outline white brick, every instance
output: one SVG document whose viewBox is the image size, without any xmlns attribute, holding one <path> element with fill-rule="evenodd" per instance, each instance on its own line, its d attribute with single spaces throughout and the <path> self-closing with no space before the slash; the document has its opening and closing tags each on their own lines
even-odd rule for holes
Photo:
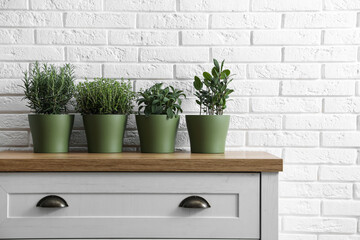
<svg viewBox="0 0 360 240">
<path fill-rule="evenodd" d="M 317 11 L 321 10 L 322 3 L 321 0 L 304 0 L 298 1 L 278 0 L 253 0 L 252 3 L 252 10 L 255 11 Z"/>
<path fill-rule="evenodd" d="M 249 7 L 249 0 L 224 0 L 220 1 L 212 0 L 183 0 L 181 1 L 180 2 L 180 11 L 217 11 L 221 10 L 222 11 L 228 11 L 232 12 L 237 11 L 247 11 Z"/>
<path fill-rule="evenodd" d="M 356 79 L 360 78 L 360 64 L 356 63 L 338 63 L 334 64 L 325 64 L 325 78 L 334 79 L 350 79 L 348 78 Z"/>
<path fill-rule="evenodd" d="M 15 26 L 22 27 L 58 27 L 63 25 L 62 18 L 62 14 L 59 12 L 42 12 L 22 11 L 0 11 L 0 26 L 13 27 L 17 27 Z"/>
<path fill-rule="evenodd" d="M 0 79 L 0 94 L 6 95 L 7 94 L 22 94 L 24 91 L 22 87 L 23 83 L 21 79 Z"/>
<path fill-rule="evenodd" d="M 178 33 L 174 31 L 152 31 L 146 30 L 148 31 L 136 30 L 114 30 L 109 32 L 109 43 L 113 45 L 137 45 L 141 46 L 145 45 L 150 46 L 173 46 L 178 44 Z"/>
<path fill-rule="evenodd" d="M 319 239 L 317 240 L 360 240 L 360 236 L 350 235 L 341 235 L 335 234 L 337 235 L 319 235 Z"/>
<path fill-rule="evenodd" d="M 290 197 L 313 198 L 326 198 L 343 199 L 347 199 L 352 197 L 352 184 L 348 183 L 323 183 L 317 182 L 313 183 L 299 182 L 280 182 L 279 193 L 280 197 Z"/>
<path fill-rule="evenodd" d="M 97 30 L 63 29 L 59 30 L 55 29 L 41 29 L 36 31 L 37 37 L 37 43 L 42 44 L 72 44 L 70 45 L 78 44 L 82 45 L 83 44 L 107 44 L 106 36 L 106 32 L 103 30 Z"/>
<path fill-rule="evenodd" d="M 360 183 L 355 183 L 354 186 L 354 197 L 358 199 L 360 198 Z"/>
<path fill-rule="evenodd" d="M 360 8 L 360 2 L 356 0 L 324 0 L 324 6 L 326 10 L 359 10 Z M 343 239 L 339 239 L 337 240 L 341 240 Z M 322 238 L 321 240 L 323 240 Z"/>
<path fill-rule="evenodd" d="M 280 199 L 279 204 L 279 212 L 280 214 L 293 215 L 320 215 L 320 200 L 308 199 Z"/>
<path fill-rule="evenodd" d="M 12 129 L 18 129 L 29 128 L 28 117 L 28 115 L 26 114 L 0 114 L 0 128 L 3 129 L 7 129 L 5 128 Z"/>
<path fill-rule="evenodd" d="M 324 37 L 324 44 L 360 44 L 360 30 L 356 29 L 338 29 L 336 30 L 325 30 Z"/>
<path fill-rule="evenodd" d="M 185 79 L 193 79 L 196 75 L 201 77 L 204 71 L 210 72 L 213 66 L 213 64 L 177 64 L 176 67 L 176 78 Z M 246 70 L 246 65 L 244 64 L 229 64 L 225 63 L 224 67 L 230 70 L 232 75 L 233 74 L 234 74 L 233 78 L 240 79 L 245 78 Z"/>
<path fill-rule="evenodd" d="M 220 29 L 242 28 L 247 29 L 268 29 L 268 28 L 272 29 L 280 27 L 281 21 L 281 15 L 274 13 L 216 13 L 211 16 L 211 28 Z"/>
<path fill-rule="evenodd" d="M 325 132 L 323 133 L 322 134 L 322 144 L 323 146 L 334 147 L 360 147 L 360 132 Z"/>
<path fill-rule="evenodd" d="M 171 65 L 155 64 L 126 64 L 122 65 L 118 64 L 104 64 L 104 76 L 107 77 L 117 78 L 121 77 L 133 79 L 145 78 L 146 79 L 152 78 L 165 79 L 172 78 L 173 74 L 173 68 Z"/>
<path fill-rule="evenodd" d="M 0 60 L 20 60 L 25 61 L 27 60 L 32 61 L 41 60 L 45 61 L 58 60 L 63 60 L 64 58 L 64 49 L 61 47 L 54 47 L 34 46 L 0 46 Z"/>
<path fill-rule="evenodd" d="M 355 164 L 357 157 L 357 151 L 354 149 L 286 149 L 284 153 L 284 159 L 285 163 L 292 163 L 313 164 Z"/>
<path fill-rule="evenodd" d="M 356 219 L 340 218 L 320 218 L 298 217 L 284 217 L 283 222 L 283 227 L 285 231 L 303 232 L 320 233 L 355 233 L 356 231 L 357 223 Z"/>
<path fill-rule="evenodd" d="M 167 13 L 149 13 L 145 14 L 138 14 L 138 28 L 161 28 L 170 29 L 175 28 L 173 29 L 180 28 L 182 29 L 187 28 L 189 29 L 193 28 L 198 29 L 202 29 L 207 28 L 208 22 L 206 14 L 199 14 Z"/>
<path fill-rule="evenodd" d="M 359 113 L 360 111 L 360 98 L 357 98 L 353 97 L 351 98 L 326 98 L 324 101 L 324 111 L 328 113 Z"/>
<path fill-rule="evenodd" d="M 208 61 L 209 57 L 209 52 L 207 48 L 184 48 L 178 47 L 176 48 L 142 48 L 140 54 L 140 58 L 142 62 L 204 62 Z"/>
<path fill-rule="evenodd" d="M 230 131 L 227 136 L 226 141 L 226 146 L 229 147 L 233 147 L 244 146 L 245 144 L 245 132 L 241 131 Z"/>
<path fill-rule="evenodd" d="M 31 9 L 42 10 L 85 10 L 83 11 L 90 10 L 101 10 L 101 1 L 97 0 L 30 0 L 30 3 Z"/>
<path fill-rule="evenodd" d="M 0 131 L 0 146 L 27 146 L 28 144 L 28 133 L 25 131 Z"/>
<path fill-rule="evenodd" d="M 279 236 L 279 240 L 317 240 L 317 235 L 313 235 L 305 234 L 307 235 L 299 234 L 280 234 Z"/>
<path fill-rule="evenodd" d="M 321 38 L 321 31 L 319 30 L 266 30 L 253 31 L 253 41 L 254 45 L 316 45 L 320 44 Z"/>
<path fill-rule="evenodd" d="M 314 64 L 250 64 L 249 67 L 249 74 L 250 78 L 263 79 L 311 79 L 320 78 L 320 65 Z"/>
<path fill-rule="evenodd" d="M 176 9 L 176 0 L 104 0 L 105 2 L 105 10 L 110 11 L 175 11 Z"/>
<path fill-rule="evenodd" d="M 316 12 L 318 13 L 289 13 L 285 15 L 285 19 L 284 26 L 286 28 L 337 28 L 356 27 L 356 13 L 347 12 L 345 13 Z"/>
<path fill-rule="evenodd" d="M 22 96 L 0 96 L 0 112 L 28 112 L 30 108 L 26 107 L 26 101 L 25 99 L 24 101 Z"/>
<path fill-rule="evenodd" d="M 320 168 L 319 177 L 320 175 L 320 180 L 324 180 L 343 181 L 360 181 L 360 166 L 324 166 Z"/>
<path fill-rule="evenodd" d="M 34 31 L 29 29 L 0 29 L 0 44 L 34 44 Z"/>
<path fill-rule="evenodd" d="M 275 96 L 279 95 L 279 82 L 277 81 L 270 81 L 268 80 L 264 81 L 258 80 L 260 81 L 248 81 L 240 80 L 238 81 L 234 81 L 230 84 L 230 88 L 234 89 L 234 93 L 230 96 Z"/>
<path fill-rule="evenodd" d="M 329 61 L 341 62 L 348 61 L 356 61 L 357 57 L 357 47 L 285 47 L 285 51 L 284 58 L 285 61 L 294 62 L 294 61 L 299 62 L 308 62 Z"/>
<path fill-rule="evenodd" d="M 182 31 L 182 44 L 185 45 L 250 45 L 250 32 L 248 31 L 222 30 L 193 30 L 189 31 Z"/>
<path fill-rule="evenodd" d="M 230 119 L 230 129 L 239 129 L 248 130 L 252 129 L 255 130 L 260 129 L 258 130 L 267 129 L 281 129 L 281 124 L 282 120 L 281 116 L 255 115 L 232 115 Z"/>
<path fill-rule="evenodd" d="M 248 146 L 271 146 L 275 147 L 296 146 L 319 146 L 319 134 L 315 132 L 299 132 L 301 131 L 294 132 L 285 132 L 248 132 Z"/>
<path fill-rule="evenodd" d="M 0 9 L 26 9 L 27 7 L 27 1 L 25 0 L 0 0 Z"/>
<path fill-rule="evenodd" d="M 71 61 L 98 61 L 119 62 L 133 62 L 137 61 L 137 48 L 113 47 L 99 47 L 77 46 L 75 47 L 68 47 L 68 59 Z"/>
<path fill-rule="evenodd" d="M 251 112 L 268 112 L 272 113 L 276 112 L 301 113 L 301 112 L 316 113 L 321 111 L 321 103 L 320 99 L 312 98 L 253 98 L 251 101 Z"/>
<path fill-rule="evenodd" d="M 228 47 L 224 48 L 216 47 L 212 49 L 213 57 L 217 59 L 225 59 L 229 62 L 281 62 L 281 48 L 275 47 Z"/>
<path fill-rule="evenodd" d="M 92 78 L 101 77 L 102 73 L 101 64 L 85 63 L 75 63 L 71 65 L 74 65 L 75 69 L 75 74 L 76 78 Z M 61 65 L 60 63 L 59 65 Z"/>
<path fill-rule="evenodd" d="M 0 64 L 0 78 L 15 78 L 24 77 L 23 72 L 27 70 L 28 66 L 28 64 L 24 63 L 19 63 L 3 62 L 1 63 Z"/>
<path fill-rule="evenodd" d="M 333 95 L 342 96 L 349 96 L 354 95 L 355 85 L 355 81 L 347 81 L 343 80 L 337 81 L 325 81 L 321 80 L 317 81 L 306 81 L 300 80 L 302 81 L 282 81 L 282 95 L 289 96 L 329 96 Z"/>
<path fill-rule="evenodd" d="M 249 103 L 248 99 L 244 98 L 231 97 L 231 101 L 227 101 L 227 107 L 224 111 L 225 114 L 230 113 L 241 113 L 248 112 L 248 107 Z"/>
<path fill-rule="evenodd" d="M 317 174 L 318 168 L 317 166 L 313 166 L 293 165 L 285 165 L 282 173 L 280 173 L 280 180 L 283 181 L 316 181 L 317 179 Z"/>
<path fill-rule="evenodd" d="M 92 13 L 84 12 L 86 13 L 78 12 L 70 12 L 66 14 L 65 21 L 66 19 L 65 26 L 68 27 L 77 27 L 100 28 L 104 27 L 109 28 L 131 28 L 135 26 L 135 14 L 131 13 Z"/>
<path fill-rule="evenodd" d="M 298 115 L 287 115 L 285 118 L 285 129 L 303 129 L 326 130 L 331 130 L 335 129 L 342 130 L 342 129 L 347 130 L 356 130 L 357 126 L 357 120 L 355 115 Z"/>
</svg>

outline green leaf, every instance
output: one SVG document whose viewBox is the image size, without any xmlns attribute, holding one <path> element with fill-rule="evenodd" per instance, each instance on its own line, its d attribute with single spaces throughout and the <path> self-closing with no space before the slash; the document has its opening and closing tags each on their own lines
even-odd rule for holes
<svg viewBox="0 0 360 240">
<path fill-rule="evenodd" d="M 230 70 L 229 69 L 225 69 L 222 73 L 225 73 L 228 77 L 230 74 Z"/>
<path fill-rule="evenodd" d="M 201 90 L 203 86 L 203 84 L 200 79 L 200 77 L 199 79 L 196 75 L 194 78 L 194 80 L 193 84 L 195 89 L 197 90 Z"/>
<path fill-rule="evenodd" d="M 204 78 L 208 80 L 211 80 L 212 78 L 211 74 L 207 72 L 204 72 L 203 75 Z"/>
<path fill-rule="evenodd" d="M 214 64 L 217 70 L 218 70 L 219 72 L 220 68 L 218 61 L 215 59 L 213 59 Z"/>
</svg>

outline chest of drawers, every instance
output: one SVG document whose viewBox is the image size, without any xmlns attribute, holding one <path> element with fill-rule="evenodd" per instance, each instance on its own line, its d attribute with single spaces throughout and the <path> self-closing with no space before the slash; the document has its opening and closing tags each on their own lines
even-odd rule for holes
<svg viewBox="0 0 360 240">
<path fill-rule="evenodd" d="M 111 239 L 212 239 L 250 239 L 277 240 L 277 224 L 277 171 L 282 170 L 282 160 L 265 153 L 235 152 L 217 155 L 206 155 L 182 153 L 168 154 L 143 154 L 133 153 L 111 154 L 41 154 L 0 152 L 0 239 L 24 239 L 28 238 L 45 239 Z"/>
</svg>

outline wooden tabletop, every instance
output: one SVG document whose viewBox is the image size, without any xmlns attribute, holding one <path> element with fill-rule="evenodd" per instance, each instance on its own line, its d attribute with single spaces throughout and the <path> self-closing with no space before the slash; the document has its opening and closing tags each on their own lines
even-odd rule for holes
<svg viewBox="0 0 360 240">
<path fill-rule="evenodd" d="M 156 154 L 129 152 L 111 154 L 77 153 L 72 153 L 50 154 L 44 153 L 14 152 L 9 151 L 5 152 L 0 152 L 0 172 L 275 172 L 282 171 L 282 159 L 265 152 L 228 152 L 224 154 L 194 154 L 182 152 L 167 154 Z"/>
</svg>

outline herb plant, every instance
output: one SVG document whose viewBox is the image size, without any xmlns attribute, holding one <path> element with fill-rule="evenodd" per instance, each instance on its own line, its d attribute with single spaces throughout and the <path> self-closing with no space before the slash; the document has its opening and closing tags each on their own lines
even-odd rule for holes
<svg viewBox="0 0 360 240">
<path fill-rule="evenodd" d="M 168 118 L 172 118 L 178 116 L 179 112 L 183 112 L 181 107 L 182 101 L 180 98 L 182 97 L 186 98 L 186 95 L 180 90 L 174 88 L 174 87 L 170 86 L 162 88 L 163 83 L 158 83 L 145 90 L 140 92 L 140 98 L 136 99 L 139 106 L 139 115 L 142 109 L 144 113 L 147 116 L 151 115 L 155 115 L 166 114 Z"/>
<path fill-rule="evenodd" d="M 76 87 L 75 97 L 76 101 L 76 107 L 77 111 L 84 115 L 89 114 L 131 114 L 133 109 L 133 102 L 136 97 L 136 93 L 132 91 L 132 86 L 130 81 L 126 81 L 122 79 L 121 81 L 116 81 L 115 79 L 103 78 L 98 78 L 93 81 L 86 80 L 86 82 L 79 83 Z"/>
<path fill-rule="evenodd" d="M 41 68 L 38 62 L 36 62 L 29 72 L 24 72 L 23 86 L 25 97 L 23 98 L 28 100 L 27 106 L 37 114 L 61 114 L 67 112 L 67 105 L 73 96 L 74 88 L 74 69 L 72 65 L 68 64 L 58 68 L 53 65 L 44 64 Z"/>
<path fill-rule="evenodd" d="M 226 101 L 228 100 L 229 96 L 234 90 L 228 88 L 229 83 L 232 81 L 230 73 L 230 70 L 226 69 L 223 70 L 224 62 L 225 60 L 222 61 L 220 66 L 218 61 L 215 59 L 213 60 L 214 66 L 212 69 L 211 74 L 207 72 L 203 73 L 204 80 L 202 81 L 199 77 L 195 76 L 193 84 L 196 90 L 195 96 L 198 98 L 196 102 L 200 107 L 200 116 L 203 111 L 206 115 L 222 115 L 224 110 L 226 107 Z"/>
</svg>

